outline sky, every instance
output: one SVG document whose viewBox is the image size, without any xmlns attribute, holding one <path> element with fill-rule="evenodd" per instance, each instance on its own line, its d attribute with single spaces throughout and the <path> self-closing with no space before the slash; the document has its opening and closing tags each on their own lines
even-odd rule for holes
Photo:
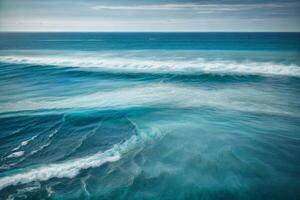
<svg viewBox="0 0 300 200">
<path fill-rule="evenodd" d="M 43 32 L 111 32 L 274 32 L 300 32 L 300 0 L 194 0 L 87 0 L 0 0 L 0 31 Z"/>
</svg>

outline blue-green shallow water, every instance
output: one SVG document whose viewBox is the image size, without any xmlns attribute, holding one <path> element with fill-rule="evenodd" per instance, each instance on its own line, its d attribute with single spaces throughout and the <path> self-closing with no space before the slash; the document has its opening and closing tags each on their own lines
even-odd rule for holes
<svg viewBox="0 0 300 200">
<path fill-rule="evenodd" d="M 0 33 L 0 40 L 0 192 L 0 199 L 189 199 L 300 199 L 300 33 Z"/>
</svg>

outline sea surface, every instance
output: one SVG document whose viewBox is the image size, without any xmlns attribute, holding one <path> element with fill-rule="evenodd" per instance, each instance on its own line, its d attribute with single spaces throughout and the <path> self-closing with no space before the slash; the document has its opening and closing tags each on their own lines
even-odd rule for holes
<svg viewBox="0 0 300 200">
<path fill-rule="evenodd" d="M 278 199 L 287 200 L 300 199 L 300 33 L 0 33 L 0 199 L 92 199 L 109 200 L 118 199 L 131 200 L 256 199 Z"/>
</svg>

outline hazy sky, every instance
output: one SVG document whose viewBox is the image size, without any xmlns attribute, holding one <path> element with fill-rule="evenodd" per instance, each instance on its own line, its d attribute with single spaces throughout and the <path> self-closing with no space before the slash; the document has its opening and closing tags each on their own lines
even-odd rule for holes
<svg viewBox="0 0 300 200">
<path fill-rule="evenodd" d="M 103 0 L 0 0 L 0 31 L 300 31 L 300 0 L 195 0 Z"/>
</svg>

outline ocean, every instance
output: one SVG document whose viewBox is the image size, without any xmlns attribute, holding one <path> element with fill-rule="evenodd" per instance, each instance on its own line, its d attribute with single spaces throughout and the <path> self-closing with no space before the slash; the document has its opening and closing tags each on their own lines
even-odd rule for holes
<svg viewBox="0 0 300 200">
<path fill-rule="evenodd" d="M 120 199 L 140 200 L 247 199 L 300 199 L 300 33 L 0 33 L 0 199 L 101 199 L 105 200 Z"/>
</svg>

